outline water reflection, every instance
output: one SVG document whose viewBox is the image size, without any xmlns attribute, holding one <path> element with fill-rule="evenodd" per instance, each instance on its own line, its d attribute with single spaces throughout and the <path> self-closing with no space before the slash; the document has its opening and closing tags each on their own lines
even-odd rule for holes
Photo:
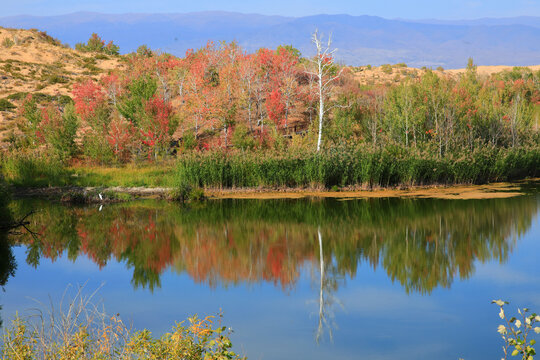
<svg viewBox="0 0 540 360">
<path fill-rule="evenodd" d="M 337 292 L 339 283 L 343 282 L 344 278 L 338 271 L 332 259 L 325 259 L 324 253 L 323 238 L 320 227 L 318 227 L 317 235 L 319 248 L 319 308 L 318 325 L 315 337 L 317 343 L 319 343 L 323 337 L 325 329 L 327 330 L 330 340 L 333 341 L 333 329 L 336 325 L 334 319 L 334 307 L 336 303 L 342 306 L 335 294 Z"/>
<path fill-rule="evenodd" d="M 474 274 L 474 261 L 486 262 L 490 260 L 506 261 L 518 237 L 529 229 L 533 218 L 538 210 L 538 200 L 534 195 L 515 198 L 472 201 L 379 199 L 343 201 L 331 200 L 229 200 L 212 201 L 187 209 L 167 202 L 145 201 L 106 206 L 101 211 L 96 207 L 69 207 L 48 202 L 20 201 L 11 203 L 11 211 L 18 216 L 37 208 L 42 209 L 31 218 L 31 227 L 42 235 L 37 239 L 26 235 L 13 240 L 27 247 L 27 262 L 37 268 L 42 257 L 55 260 L 65 252 L 73 262 L 83 254 L 103 268 L 112 260 L 123 262 L 133 273 L 132 286 L 154 289 L 160 286 L 160 275 L 167 269 L 189 274 L 195 281 L 213 286 L 226 286 L 243 283 L 271 282 L 287 291 L 295 287 L 302 266 L 307 265 L 319 271 L 320 328 L 330 325 L 331 316 L 325 310 L 335 301 L 332 296 L 345 276 L 354 277 L 360 262 L 369 263 L 374 269 L 383 268 L 391 279 L 400 283 L 407 292 L 429 293 L 438 287 L 450 287 L 455 276 L 465 279 Z"/>
<path fill-rule="evenodd" d="M 2 193 L 0 188 L 0 287 L 4 287 L 8 281 L 9 278 L 15 274 L 16 264 L 8 238 L 9 234 L 13 227 L 13 221 L 11 213 L 7 207 L 7 203 L 4 192 Z M 0 328 L 2 325 L 2 320 L 0 317 Z M 3 185 L 0 182 L 0 187 Z"/>
</svg>

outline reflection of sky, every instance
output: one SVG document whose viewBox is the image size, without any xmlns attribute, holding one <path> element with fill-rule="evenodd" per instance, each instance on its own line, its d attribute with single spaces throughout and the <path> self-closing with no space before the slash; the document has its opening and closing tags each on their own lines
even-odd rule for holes
<svg viewBox="0 0 540 360">
<path fill-rule="evenodd" d="M 353 279 L 348 278 L 335 295 L 345 307 L 335 306 L 334 342 L 330 343 L 327 339 L 317 346 L 314 340 L 317 323 L 317 306 L 318 289 L 309 266 L 302 267 L 302 274 L 295 288 L 287 292 L 269 283 L 211 288 L 201 284 L 196 284 L 185 274 L 166 272 L 161 277 L 161 286 L 152 293 L 142 289 L 134 290 L 131 284 L 132 271 L 125 268 L 123 264 L 112 262 L 101 270 L 87 258 L 81 257 L 74 263 L 64 257 L 52 262 L 43 258 L 37 271 L 25 263 L 25 249 L 20 247 L 14 249 L 18 264 L 16 276 L 10 279 L 0 300 L 3 305 L 2 316 L 5 321 L 18 310 L 35 307 L 34 298 L 47 303 L 49 294 L 58 299 L 68 284 L 86 284 L 89 292 L 104 284 L 98 295 L 110 313 L 120 313 L 124 320 L 131 321 L 136 329 L 148 328 L 158 334 L 170 330 L 174 320 L 182 320 L 195 312 L 201 315 L 214 314 L 223 308 L 226 324 L 234 329 L 233 342 L 236 350 L 252 359 L 296 359 L 300 358 L 323 359 L 337 358 L 342 359 L 436 359 L 484 359 L 500 357 L 502 341 L 496 331 L 499 322 L 496 306 L 489 303 L 493 299 L 502 298 L 511 302 L 510 311 L 518 305 L 540 311 L 540 270 L 538 264 L 538 255 L 540 248 L 540 227 L 538 214 L 526 235 L 518 242 L 507 263 L 501 266 L 495 261 L 484 264 L 477 262 L 475 272 L 470 279 L 462 281 L 456 276 L 450 290 L 437 288 L 428 296 L 416 294 L 407 295 L 399 283 L 392 283 L 382 267 L 375 271 L 367 264 L 362 264 Z"/>
</svg>

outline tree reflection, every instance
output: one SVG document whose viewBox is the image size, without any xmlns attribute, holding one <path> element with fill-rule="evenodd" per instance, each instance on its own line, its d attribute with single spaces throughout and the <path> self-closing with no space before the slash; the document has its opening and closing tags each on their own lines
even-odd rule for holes
<svg viewBox="0 0 540 360">
<path fill-rule="evenodd" d="M 375 268 L 383 267 L 391 279 L 400 283 L 407 292 L 428 293 L 438 287 L 450 287 L 455 277 L 468 278 L 473 274 L 475 261 L 506 261 L 520 235 L 527 231 L 538 209 L 538 197 L 524 196 L 519 198 L 470 201 L 377 199 L 345 201 L 327 200 L 233 200 L 211 201 L 190 209 L 159 201 L 145 201 L 107 206 L 100 211 L 95 207 L 68 207 L 48 202 L 15 202 L 12 206 L 14 214 L 24 214 L 37 206 L 43 210 L 31 218 L 31 227 L 43 235 L 36 239 L 27 235 L 13 240 L 27 247 L 27 262 L 37 267 L 42 257 L 54 260 L 63 254 L 73 261 L 83 254 L 103 269 L 112 260 L 122 262 L 133 271 L 132 286 L 153 289 L 160 286 L 160 276 L 167 269 L 189 274 L 195 281 L 213 286 L 226 286 L 243 283 L 271 282 L 287 291 L 295 287 L 302 266 L 307 264 L 320 269 L 320 297 L 329 296 L 320 305 L 331 304 L 331 296 L 342 278 L 355 276 L 359 263 L 368 263 Z"/>
<path fill-rule="evenodd" d="M 332 259 L 325 259 L 323 244 L 323 237 L 319 226 L 317 232 L 319 252 L 319 302 L 318 325 L 315 338 L 317 343 L 320 343 L 323 337 L 325 329 L 327 329 L 330 341 L 333 341 L 333 329 L 336 325 L 334 319 L 334 313 L 333 308 L 336 303 L 341 305 L 335 295 L 339 284 L 344 279 L 340 275 Z"/>
<path fill-rule="evenodd" d="M 16 264 L 8 237 L 9 233 L 18 225 L 14 223 L 10 210 L 7 205 L 8 199 L 7 193 L 3 189 L 2 179 L 0 177 L 0 287 L 4 287 L 7 283 L 10 277 L 15 274 Z M 2 325 L 2 320 L 0 317 L 0 328 Z"/>
</svg>

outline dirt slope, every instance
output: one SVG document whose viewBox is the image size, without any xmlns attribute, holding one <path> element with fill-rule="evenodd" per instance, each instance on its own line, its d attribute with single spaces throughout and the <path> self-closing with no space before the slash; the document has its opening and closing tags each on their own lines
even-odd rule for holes
<svg viewBox="0 0 540 360">
<path fill-rule="evenodd" d="M 4 100 L 4 105 L 0 104 L 0 142 L 15 127 L 16 109 L 28 93 L 37 94 L 44 101 L 59 99 L 63 96 L 69 96 L 74 83 L 81 79 L 89 76 L 96 79 L 109 70 L 122 66 L 121 57 L 113 57 L 81 52 L 63 46 L 60 42 L 44 33 L 36 30 L 30 30 L 8 29 L 0 27 L 0 101 Z M 11 108 L 12 104 L 16 108 Z"/>
</svg>

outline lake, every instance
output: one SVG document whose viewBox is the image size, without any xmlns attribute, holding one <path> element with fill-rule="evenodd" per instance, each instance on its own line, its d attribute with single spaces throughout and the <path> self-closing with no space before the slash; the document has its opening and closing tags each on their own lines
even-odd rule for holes
<svg viewBox="0 0 540 360">
<path fill-rule="evenodd" d="M 0 295 L 1 316 L 5 323 L 16 313 L 36 307 L 36 300 L 46 303 L 58 301 L 68 286 L 84 285 L 86 291 L 91 292 L 99 288 L 97 296 L 110 314 L 120 313 L 123 320 L 140 329 L 146 328 L 158 335 L 170 330 L 175 320 L 183 320 L 193 314 L 214 315 L 223 310 L 225 324 L 233 329 L 232 339 L 235 351 L 252 359 L 459 359 L 496 359 L 502 356 L 502 342 L 496 330 L 499 323 L 498 308 L 491 300 L 501 298 L 511 302 L 509 310 L 514 311 L 518 305 L 540 311 L 540 230 L 539 217 L 540 193 L 536 185 L 526 189 L 527 195 L 507 199 L 455 200 L 383 198 L 365 199 L 212 200 L 186 207 L 164 201 L 142 200 L 119 204 L 68 206 L 44 200 L 16 200 L 9 205 L 15 218 L 34 210 L 29 227 L 40 234 L 36 239 L 29 235 L 17 236 L 12 250 L 18 267 Z"/>
</svg>

